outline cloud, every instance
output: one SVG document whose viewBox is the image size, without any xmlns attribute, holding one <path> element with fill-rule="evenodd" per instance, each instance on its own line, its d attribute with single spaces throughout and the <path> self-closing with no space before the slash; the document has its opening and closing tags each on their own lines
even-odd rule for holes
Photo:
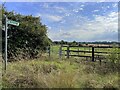
<svg viewBox="0 0 120 90">
<path fill-rule="evenodd" d="M 53 15 L 46 15 L 47 18 L 51 20 L 56 22 L 61 21 L 63 17 L 59 16 L 55 15 L 57 16 Z"/>
<path fill-rule="evenodd" d="M 39 16 L 43 19 L 45 19 L 52 22 L 58 22 L 62 20 L 64 18 L 61 16 L 57 15 L 45 14 L 38 13 L 34 16 L 38 17 Z"/>
<path fill-rule="evenodd" d="M 104 16 L 98 15 L 94 16 L 94 19 L 92 20 L 90 20 L 86 17 L 81 17 L 81 19 L 77 21 L 73 21 L 72 24 L 73 22 L 72 27 L 74 28 L 69 28 L 69 30 L 63 30 L 60 32 L 49 33 L 52 35 L 50 35 L 51 39 L 56 40 L 62 40 L 60 39 L 69 40 L 85 41 L 90 41 L 101 40 L 105 41 L 104 40 L 110 41 L 113 40 L 117 40 L 118 38 L 117 39 L 118 35 L 117 37 L 118 31 L 118 13 L 116 12 L 110 12 L 112 13 L 108 13 L 108 15 Z M 80 21 L 85 21 L 81 24 L 77 23 L 80 22 L 82 22 Z"/>
<path fill-rule="evenodd" d="M 55 5 L 54 9 L 61 10 L 61 11 L 65 11 L 65 8 L 56 6 Z"/>
<path fill-rule="evenodd" d="M 59 6 L 55 6 L 51 9 L 57 10 L 55 11 L 61 13 L 66 13 L 67 11 L 68 10 L 64 7 Z"/>
<path fill-rule="evenodd" d="M 82 7 L 77 10 L 81 10 L 82 12 L 83 8 L 83 7 Z"/>
<path fill-rule="evenodd" d="M 110 8 L 110 6 L 107 6 L 107 8 Z"/>
<path fill-rule="evenodd" d="M 84 7 L 86 5 L 82 5 L 79 7 Z"/>
<path fill-rule="evenodd" d="M 100 10 L 93 10 L 95 11 L 91 11 L 94 12 L 98 12 Z"/>
<path fill-rule="evenodd" d="M 83 11 L 83 10 L 82 6 L 81 8 L 75 9 L 73 9 L 73 12 L 79 13 L 77 12 Z"/>
<path fill-rule="evenodd" d="M 73 12 L 79 12 L 79 10 L 77 9 L 73 9 Z"/>
<path fill-rule="evenodd" d="M 43 6 L 45 8 L 49 8 L 49 4 L 47 3 L 43 3 L 42 7 Z"/>
<path fill-rule="evenodd" d="M 118 4 L 116 3 L 114 4 L 113 5 L 114 8 L 118 6 Z"/>
<path fill-rule="evenodd" d="M 61 39 L 65 40 L 69 40 L 86 41 L 104 40 L 109 40 L 107 41 L 113 40 L 117 40 L 118 26 L 118 13 L 112 10 L 108 12 L 106 9 L 107 8 L 111 8 L 108 5 L 106 6 L 103 5 L 102 9 L 107 11 L 102 14 L 101 14 L 100 10 L 94 10 L 91 12 L 100 12 L 96 14 L 92 14 L 93 17 L 87 15 L 83 15 L 84 11 L 81 13 L 77 13 L 85 9 L 86 11 L 85 4 L 73 3 L 75 4 L 70 3 L 70 5 L 77 5 L 75 6 L 67 7 L 63 7 L 63 6 L 59 4 L 60 5 L 49 5 L 49 10 L 54 9 L 55 13 L 46 13 L 47 11 L 45 13 L 39 14 L 45 21 L 46 19 L 47 24 L 50 26 L 48 34 L 51 39 L 54 40 L 61 40 Z M 116 5 L 116 4 L 112 4 L 114 8 Z M 55 22 L 54 23 L 54 25 L 52 24 L 51 26 L 51 22 Z M 46 4 L 45 7 L 48 7 Z M 61 13 L 58 13 L 59 12 Z"/>
</svg>

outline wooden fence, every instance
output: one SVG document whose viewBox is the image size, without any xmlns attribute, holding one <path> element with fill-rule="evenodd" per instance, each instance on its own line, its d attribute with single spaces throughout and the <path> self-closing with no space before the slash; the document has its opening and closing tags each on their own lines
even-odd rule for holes
<svg viewBox="0 0 120 90">
<path fill-rule="evenodd" d="M 113 53 L 109 51 L 110 52 L 106 51 L 95 51 L 96 47 L 98 49 L 104 49 L 102 50 L 107 49 L 116 48 L 120 48 L 120 47 L 105 46 L 73 46 L 65 45 L 61 45 L 59 52 L 59 54 L 60 58 L 63 54 L 62 55 L 63 51 L 67 53 L 65 55 L 68 59 L 70 56 L 79 57 L 85 57 L 87 60 L 87 58 L 91 58 L 92 61 L 95 61 L 96 59 L 102 61 L 100 60 L 107 58 L 104 56 L 108 56 L 106 55 Z M 80 47 L 81 48 L 87 48 L 85 47 L 90 48 L 86 51 L 87 50 L 79 50 Z M 79 53 L 88 53 L 92 55 L 82 55 Z M 71 50 L 71 48 L 74 48 L 72 47 L 78 48 L 78 50 Z M 71 54 L 71 52 L 75 52 L 79 54 Z M 65 48 L 66 47 L 65 51 L 63 48 Z M 100 54 L 104 54 L 105 55 L 100 55 Z M 120 53 L 116 53 L 119 54 L 120 54 Z"/>
</svg>

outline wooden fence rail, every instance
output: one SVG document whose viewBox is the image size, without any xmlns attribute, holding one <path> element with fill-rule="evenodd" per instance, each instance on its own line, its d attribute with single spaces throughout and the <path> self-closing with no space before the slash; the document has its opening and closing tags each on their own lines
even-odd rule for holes
<svg viewBox="0 0 120 90">
<path fill-rule="evenodd" d="M 63 47 L 69 47 L 67 46 L 72 47 L 88 47 L 101 48 L 113 48 L 115 46 L 77 46 L 65 45 L 60 45 Z M 115 48 L 120 48 L 120 46 L 118 46 Z"/>
<path fill-rule="evenodd" d="M 108 51 L 95 51 L 96 48 L 99 48 L 97 49 L 101 48 L 105 49 L 105 48 L 109 49 L 110 48 L 120 48 L 120 47 L 107 46 L 73 46 L 65 45 L 61 45 L 60 50 L 59 48 L 60 52 L 59 50 L 59 55 L 61 58 L 62 54 L 63 51 L 67 53 L 65 55 L 68 59 L 70 56 L 79 57 L 91 58 L 94 63 L 95 59 L 100 59 L 100 62 L 102 57 L 102 59 L 105 58 L 105 55 L 112 54 L 112 52 Z M 89 48 L 89 51 L 83 50 L 79 50 L 80 47 L 82 47 L 87 48 L 85 47 Z M 80 53 L 88 53 L 92 55 L 80 55 Z M 74 47 L 78 48 L 78 50 L 71 50 L 71 48 L 73 48 Z M 74 52 L 78 53 L 79 54 L 74 54 L 74 55 L 69 53 Z M 66 50 L 63 50 L 63 48 L 66 48 Z M 97 55 L 99 54 L 105 54 L 103 55 Z M 120 54 L 120 52 L 118 53 L 115 54 Z"/>
<path fill-rule="evenodd" d="M 83 50 L 79 51 L 73 50 L 68 50 L 71 52 L 81 52 L 88 53 L 92 53 L 92 51 L 81 51 Z M 99 52 L 101 51 L 98 52 L 94 51 L 94 53 L 100 53 L 109 54 L 113 54 L 110 52 L 101 52 L 103 51 Z M 66 50 L 61 50 L 64 51 L 68 51 Z M 120 53 L 116 53 L 119 54 L 120 54 Z"/>
</svg>

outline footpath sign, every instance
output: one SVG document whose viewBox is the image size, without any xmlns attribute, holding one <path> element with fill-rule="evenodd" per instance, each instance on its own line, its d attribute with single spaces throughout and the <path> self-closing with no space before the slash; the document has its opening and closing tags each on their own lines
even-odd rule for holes
<svg viewBox="0 0 120 90">
<path fill-rule="evenodd" d="M 5 20 L 5 71 L 7 68 L 7 36 L 8 38 L 7 34 L 8 24 L 16 26 L 19 26 L 19 22 L 13 21 L 14 20 L 9 20 L 6 15 L 4 15 L 6 19 Z"/>
<path fill-rule="evenodd" d="M 12 20 L 8 20 L 7 23 L 8 24 L 14 25 L 15 26 L 19 26 L 19 22 L 14 21 Z"/>
</svg>

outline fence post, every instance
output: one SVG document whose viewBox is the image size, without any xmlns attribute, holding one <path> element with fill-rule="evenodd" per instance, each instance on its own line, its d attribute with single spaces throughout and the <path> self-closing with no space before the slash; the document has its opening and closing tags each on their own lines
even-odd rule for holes
<svg viewBox="0 0 120 90">
<path fill-rule="evenodd" d="M 94 47 L 92 47 L 92 60 L 94 63 Z"/>
<path fill-rule="evenodd" d="M 79 57 L 79 52 L 80 44 L 78 41 L 78 55 Z"/>
<path fill-rule="evenodd" d="M 69 44 L 67 47 L 67 58 L 69 58 L 69 51 L 70 53 L 69 48 Z"/>
<path fill-rule="evenodd" d="M 64 45 L 61 45 L 59 49 L 59 58 L 61 58 L 62 54 L 62 46 Z"/>
<path fill-rule="evenodd" d="M 50 46 L 49 44 L 48 48 L 49 58 L 50 56 Z"/>
<path fill-rule="evenodd" d="M 79 55 L 79 45 L 78 47 L 78 57 Z"/>
</svg>

